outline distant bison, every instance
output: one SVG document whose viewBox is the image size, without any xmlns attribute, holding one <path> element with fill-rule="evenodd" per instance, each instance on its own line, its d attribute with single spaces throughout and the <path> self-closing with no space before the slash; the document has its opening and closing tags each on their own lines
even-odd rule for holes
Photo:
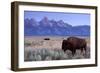
<svg viewBox="0 0 100 73">
<path fill-rule="evenodd" d="M 50 40 L 50 38 L 44 38 L 44 40 Z"/>
<path fill-rule="evenodd" d="M 65 53 L 66 50 L 68 50 L 72 51 L 73 56 L 74 55 L 76 51 L 76 49 L 80 49 L 81 51 L 81 53 L 84 49 L 86 53 L 86 50 L 87 44 L 85 39 L 83 39 L 75 37 L 70 37 L 68 38 L 66 39 L 68 40 L 63 40 L 62 45 L 62 49 Z"/>
</svg>

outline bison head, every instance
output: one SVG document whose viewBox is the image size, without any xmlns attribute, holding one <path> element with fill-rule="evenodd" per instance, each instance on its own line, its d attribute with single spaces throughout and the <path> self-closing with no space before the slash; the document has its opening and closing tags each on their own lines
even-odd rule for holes
<svg viewBox="0 0 100 73">
<path fill-rule="evenodd" d="M 72 48 L 72 44 L 67 40 L 63 40 L 62 45 L 62 49 L 65 53 L 66 50 L 71 50 Z"/>
</svg>

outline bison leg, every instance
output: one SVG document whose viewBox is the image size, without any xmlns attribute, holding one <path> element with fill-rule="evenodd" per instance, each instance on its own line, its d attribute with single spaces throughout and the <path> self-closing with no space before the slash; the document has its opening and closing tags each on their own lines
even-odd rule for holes
<svg viewBox="0 0 100 73">
<path fill-rule="evenodd" d="M 86 54 L 86 46 L 84 49 L 84 54 Z"/>
<path fill-rule="evenodd" d="M 72 51 L 72 52 L 73 57 L 76 51 L 74 48 Z"/>
<path fill-rule="evenodd" d="M 84 49 L 86 53 L 86 46 Z"/>
<path fill-rule="evenodd" d="M 84 48 L 81 48 L 81 53 L 83 53 Z"/>
<path fill-rule="evenodd" d="M 63 46 L 62 49 L 65 53 L 66 49 L 65 46 L 64 48 Z"/>
<path fill-rule="evenodd" d="M 87 47 L 88 46 L 84 45 L 83 50 L 84 50 L 83 54 L 86 54 L 86 51 Z"/>
<path fill-rule="evenodd" d="M 66 50 L 67 49 L 63 49 L 64 53 Z"/>
</svg>

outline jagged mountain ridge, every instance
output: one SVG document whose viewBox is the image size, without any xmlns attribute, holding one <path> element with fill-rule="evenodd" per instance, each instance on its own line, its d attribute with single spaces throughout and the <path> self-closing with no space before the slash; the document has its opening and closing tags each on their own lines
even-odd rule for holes
<svg viewBox="0 0 100 73">
<path fill-rule="evenodd" d="M 28 19 L 24 19 L 24 35 L 27 36 L 89 36 L 90 34 L 90 26 L 87 25 L 73 26 L 67 23 L 66 23 L 62 20 L 57 21 L 53 20 L 50 20 L 46 17 L 45 16 L 42 20 L 38 21 L 37 22 L 34 18 L 30 19 L 26 18 Z"/>
</svg>

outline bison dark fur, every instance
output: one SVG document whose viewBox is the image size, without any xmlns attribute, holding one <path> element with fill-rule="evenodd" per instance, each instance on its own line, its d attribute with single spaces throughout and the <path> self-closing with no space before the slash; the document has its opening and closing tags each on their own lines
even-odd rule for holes
<svg viewBox="0 0 100 73">
<path fill-rule="evenodd" d="M 68 50 L 72 51 L 73 56 L 74 55 L 76 51 L 76 49 L 80 49 L 82 53 L 84 49 L 86 53 L 86 50 L 87 44 L 85 39 L 83 39 L 75 37 L 70 37 L 68 38 L 66 39 L 68 40 L 63 40 L 62 45 L 62 49 L 65 53 L 66 50 Z"/>
</svg>

